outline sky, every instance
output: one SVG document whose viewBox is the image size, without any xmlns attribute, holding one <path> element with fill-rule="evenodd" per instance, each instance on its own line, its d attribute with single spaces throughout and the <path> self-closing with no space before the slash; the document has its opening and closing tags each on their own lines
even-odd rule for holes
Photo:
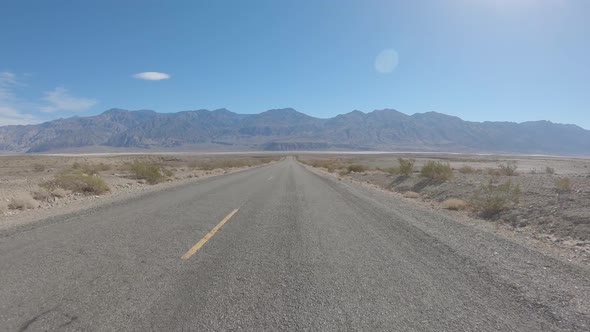
<svg viewBox="0 0 590 332">
<path fill-rule="evenodd" d="M 37 123 L 63 117 L 96 115 L 112 108 L 151 109 L 160 112 L 225 108 L 238 113 L 258 113 L 271 109 L 291 107 L 309 115 L 326 118 L 356 110 L 365 111 L 389 108 L 408 114 L 433 111 L 461 117 L 470 121 L 515 121 L 548 120 L 561 123 L 574 123 L 590 130 L 590 0 L 423 0 L 419 1 L 335 0 L 163 1 L 136 0 L 59 1 L 1 0 L 0 5 L 0 125 Z"/>
</svg>

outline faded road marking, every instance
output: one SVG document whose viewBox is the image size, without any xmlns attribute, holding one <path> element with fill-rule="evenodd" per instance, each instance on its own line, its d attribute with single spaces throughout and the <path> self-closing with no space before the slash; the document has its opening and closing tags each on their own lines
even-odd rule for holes
<svg viewBox="0 0 590 332">
<path fill-rule="evenodd" d="M 238 212 L 239 209 L 235 209 L 230 213 L 220 222 L 208 233 L 188 251 L 180 258 L 184 260 L 185 260 L 189 258 L 193 255 L 212 237 L 234 214 Z"/>
<path fill-rule="evenodd" d="M 271 176 L 266 180 L 272 180 L 273 178 L 273 176 Z"/>
</svg>

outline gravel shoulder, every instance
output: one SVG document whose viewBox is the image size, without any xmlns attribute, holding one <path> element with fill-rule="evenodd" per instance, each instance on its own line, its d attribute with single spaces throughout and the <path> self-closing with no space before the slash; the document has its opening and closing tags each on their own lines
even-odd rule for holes
<svg viewBox="0 0 590 332">
<path fill-rule="evenodd" d="M 470 218 L 463 213 L 434 209 L 429 204 L 406 198 L 400 193 L 385 190 L 376 185 L 354 179 L 349 177 L 345 178 L 311 166 L 304 165 L 307 169 L 346 191 L 351 191 L 367 204 L 375 204 L 375 209 L 387 210 L 392 219 L 404 220 L 412 227 L 416 227 L 439 245 L 441 250 L 461 256 L 466 266 L 474 265 L 480 272 L 482 283 L 492 283 L 497 284 L 521 298 L 521 304 L 541 311 L 565 330 L 586 330 L 590 325 L 590 265 L 573 258 L 563 251 L 539 241 L 495 227 L 480 220 Z M 560 324 L 567 322 L 575 322 L 575 327 Z"/>
</svg>

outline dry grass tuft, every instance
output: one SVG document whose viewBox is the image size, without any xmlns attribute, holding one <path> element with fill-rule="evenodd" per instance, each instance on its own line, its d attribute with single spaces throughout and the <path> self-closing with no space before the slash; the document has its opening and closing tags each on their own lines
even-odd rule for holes
<svg viewBox="0 0 590 332">
<path fill-rule="evenodd" d="M 354 164 L 347 166 L 347 168 L 348 172 L 352 172 L 359 173 L 365 172 L 367 169 L 367 167 L 363 165 L 355 164 Z"/>
<path fill-rule="evenodd" d="M 52 197 L 52 196 L 49 192 L 44 190 L 39 190 L 41 191 L 36 191 L 32 193 L 32 196 L 35 200 L 43 202 L 48 202 Z"/>
<path fill-rule="evenodd" d="M 110 191 L 110 189 L 104 180 L 100 177 L 96 175 L 90 175 L 85 173 L 80 169 L 76 169 L 72 168 L 67 170 L 56 176 L 53 180 L 43 183 L 41 186 L 53 192 L 58 188 L 88 195 L 99 195 Z"/>
<path fill-rule="evenodd" d="M 72 169 L 81 170 L 84 174 L 91 175 L 99 174 L 100 172 L 105 171 L 111 170 L 111 166 L 103 163 L 102 162 L 98 164 L 83 164 L 76 162 L 72 165 Z"/>
<path fill-rule="evenodd" d="M 8 203 L 3 200 L 0 200 L 0 213 L 2 213 L 8 210 Z"/>
<path fill-rule="evenodd" d="M 21 193 L 12 198 L 9 204 L 8 203 L 8 208 L 13 210 L 17 209 L 22 210 L 38 208 L 39 204 L 30 194 L 25 193 Z"/>
<path fill-rule="evenodd" d="M 467 205 L 467 202 L 463 201 L 464 200 L 454 198 L 450 198 L 442 202 L 443 209 L 444 208 L 450 210 L 462 210 L 466 209 Z"/>
<path fill-rule="evenodd" d="M 555 180 L 555 186 L 557 191 L 562 193 L 571 192 L 572 190 L 572 183 L 570 179 L 570 178 L 565 177 L 567 178 L 559 178 Z"/>
<path fill-rule="evenodd" d="M 72 192 L 59 187 L 52 190 L 51 195 L 58 198 L 62 198 L 70 194 Z"/>
<path fill-rule="evenodd" d="M 457 171 L 462 174 L 473 174 L 478 172 L 479 171 L 470 166 L 463 166 Z"/>
<path fill-rule="evenodd" d="M 34 165 L 33 166 L 33 171 L 38 173 L 40 172 L 44 172 L 46 170 L 46 166 L 42 164 L 36 164 Z"/>
<path fill-rule="evenodd" d="M 418 198 L 421 196 L 417 193 L 412 191 L 408 191 L 403 194 L 403 197 L 407 198 L 411 198 L 413 199 Z"/>
<path fill-rule="evenodd" d="M 505 162 L 507 163 L 498 165 L 498 169 L 501 175 L 510 176 L 516 176 L 518 175 L 516 162 Z"/>
</svg>

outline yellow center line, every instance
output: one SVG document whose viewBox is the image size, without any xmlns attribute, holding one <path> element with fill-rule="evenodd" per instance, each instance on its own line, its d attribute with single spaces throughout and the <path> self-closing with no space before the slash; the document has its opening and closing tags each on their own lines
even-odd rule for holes
<svg viewBox="0 0 590 332">
<path fill-rule="evenodd" d="M 181 259 L 185 260 L 189 258 L 193 255 L 221 228 L 234 214 L 238 212 L 239 208 L 235 209 L 230 213 L 220 222 L 208 233 L 188 251 L 181 257 Z"/>
</svg>

